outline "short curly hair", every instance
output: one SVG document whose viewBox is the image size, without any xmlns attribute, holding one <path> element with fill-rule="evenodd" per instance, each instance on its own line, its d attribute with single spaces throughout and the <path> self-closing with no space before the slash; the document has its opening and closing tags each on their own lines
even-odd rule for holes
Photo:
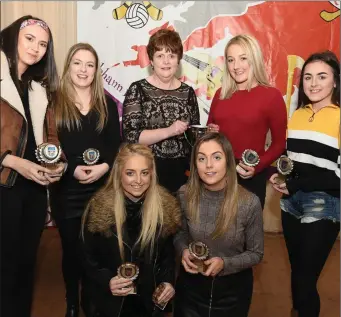
<svg viewBox="0 0 341 317">
<path fill-rule="evenodd" d="M 179 62 L 183 55 L 183 47 L 181 39 L 178 32 L 172 30 L 166 29 L 160 29 L 150 37 L 149 42 L 147 46 L 147 52 L 149 58 L 152 62 L 155 52 L 163 50 L 164 48 L 172 53 L 177 55 Z"/>
</svg>

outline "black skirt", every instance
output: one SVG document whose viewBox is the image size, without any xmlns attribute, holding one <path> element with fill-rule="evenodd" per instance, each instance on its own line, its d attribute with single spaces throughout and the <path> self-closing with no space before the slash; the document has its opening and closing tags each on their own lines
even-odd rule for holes
<svg viewBox="0 0 341 317">
<path fill-rule="evenodd" d="M 183 267 L 181 267 L 176 287 L 174 317 L 247 317 L 251 302 L 253 287 L 253 276 L 252 269 L 248 269 L 234 274 L 223 276 L 216 276 L 215 278 L 203 276 L 202 274 L 190 274 L 184 271 Z"/>
<path fill-rule="evenodd" d="M 175 194 L 179 188 L 187 182 L 188 177 L 185 172 L 189 170 L 189 158 L 179 158 L 169 159 L 171 158 L 164 159 L 155 157 L 156 164 L 156 168 L 159 184 L 164 187 L 168 190 L 173 194 Z"/>
</svg>

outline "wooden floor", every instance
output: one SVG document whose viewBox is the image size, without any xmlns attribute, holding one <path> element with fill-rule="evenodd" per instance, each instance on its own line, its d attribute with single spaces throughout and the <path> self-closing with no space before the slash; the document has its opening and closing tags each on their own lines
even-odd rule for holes
<svg viewBox="0 0 341 317">
<path fill-rule="evenodd" d="M 290 295 L 289 265 L 284 240 L 282 235 L 278 235 L 266 234 L 265 241 L 265 254 L 262 263 L 255 268 L 255 278 L 254 293 L 249 317 L 289 317 L 291 304 Z M 61 271 L 61 247 L 58 232 L 55 228 L 51 228 L 44 231 L 39 251 L 35 294 L 32 317 L 65 317 L 65 308 L 63 281 Z M 340 317 L 340 242 L 336 241 L 319 281 L 319 290 L 321 298 L 321 312 L 320 317 Z"/>
</svg>

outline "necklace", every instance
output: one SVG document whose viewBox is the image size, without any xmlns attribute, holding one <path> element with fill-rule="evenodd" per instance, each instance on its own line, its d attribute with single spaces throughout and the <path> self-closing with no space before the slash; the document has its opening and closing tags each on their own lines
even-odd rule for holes
<svg viewBox="0 0 341 317">
<path fill-rule="evenodd" d="M 315 109 L 312 109 L 313 113 L 309 118 L 308 120 L 309 122 L 313 122 L 314 121 L 314 117 L 316 113 L 323 109 L 324 107 L 321 108 L 315 111 L 313 110 Z"/>
</svg>

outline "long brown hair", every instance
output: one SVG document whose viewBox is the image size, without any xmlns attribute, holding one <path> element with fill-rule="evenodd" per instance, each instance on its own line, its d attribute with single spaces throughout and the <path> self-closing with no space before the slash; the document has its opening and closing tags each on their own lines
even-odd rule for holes
<svg viewBox="0 0 341 317">
<path fill-rule="evenodd" d="M 149 147 L 141 144 L 123 144 L 120 149 L 109 177 L 104 187 L 94 195 L 87 207 L 83 217 L 82 232 L 84 232 L 84 228 L 88 214 L 91 210 L 95 210 L 100 207 L 96 204 L 99 200 L 98 197 L 112 197 L 110 203 L 106 204 L 105 210 L 100 211 L 107 214 L 112 214 L 115 220 L 116 227 L 121 259 L 124 260 L 123 234 L 122 229 L 126 218 L 125 201 L 125 197 L 122 185 L 122 173 L 126 162 L 134 155 L 139 155 L 145 157 L 149 163 L 151 178 L 151 183 L 145 194 L 145 198 L 142 209 L 142 228 L 136 243 L 141 243 L 141 252 L 148 246 L 150 246 L 150 253 L 152 256 L 154 243 L 158 237 L 162 230 L 164 222 L 164 208 L 162 203 L 161 194 L 162 189 L 158 184 L 155 163 L 153 153 Z"/>
<path fill-rule="evenodd" d="M 64 68 L 55 104 L 55 114 L 57 129 L 65 127 L 70 131 L 76 128 L 81 129 L 80 114 L 76 106 L 76 91 L 72 82 L 70 74 L 70 66 L 73 56 L 80 50 L 85 50 L 91 52 L 95 58 L 96 70 L 94 78 L 91 87 L 91 95 L 90 110 L 95 110 L 98 114 L 99 117 L 96 130 L 100 132 L 102 131 L 107 121 L 108 112 L 101 73 L 98 55 L 94 48 L 89 43 L 77 43 L 70 48 L 67 55 L 64 65 Z"/>
<path fill-rule="evenodd" d="M 226 158 L 226 182 L 227 184 L 224 189 L 224 199 L 221 205 L 216 222 L 215 230 L 212 233 L 212 238 L 215 239 L 220 237 L 225 234 L 229 227 L 233 222 L 237 214 L 238 200 L 238 185 L 235 160 L 231 144 L 223 134 L 219 133 L 207 133 L 196 142 L 193 148 L 192 152 L 190 168 L 190 174 L 186 189 L 185 196 L 186 194 L 187 207 L 190 219 L 194 221 L 200 221 L 199 216 L 199 201 L 203 191 L 204 185 L 199 176 L 197 166 L 197 159 L 199 150 L 201 145 L 206 142 L 213 141 L 221 146 Z"/>
</svg>

